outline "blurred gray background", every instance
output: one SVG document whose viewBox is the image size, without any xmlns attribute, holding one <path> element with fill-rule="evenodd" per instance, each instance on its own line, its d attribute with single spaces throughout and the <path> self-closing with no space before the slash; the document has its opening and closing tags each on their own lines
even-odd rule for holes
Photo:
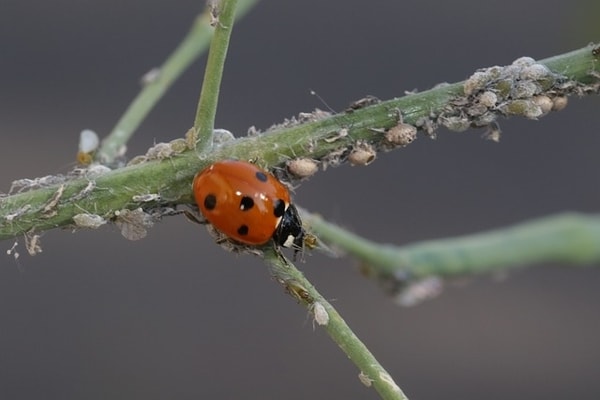
<svg viewBox="0 0 600 400">
<path fill-rule="evenodd" d="M 151 230 L 145 241 L 127 242 L 113 225 L 96 231 L 53 230 L 42 235 L 43 253 L 29 258 L 20 239 L 18 262 L 3 254 L 14 241 L 0 242 L 0 399 L 77 399 L 320 398 L 375 399 L 378 395 L 358 382 L 358 372 L 321 329 L 314 330 L 309 316 L 274 283 L 259 259 L 225 253 L 215 245 L 204 229 L 181 218 L 169 218 Z M 600 38 L 597 0 L 552 3 L 541 1 L 328 1 L 263 1 L 234 29 L 219 105 L 218 126 L 243 135 L 251 124 L 263 129 L 290 116 L 324 106 L 309 91 L 315 89 L 336 111 L 369 93 L 383 99 L 401 96 L 405 90 L 425 90 L 438 83 L 463 80 L 479 67 L 508 64 L 520 56 L 543 58 L 578 48 Z M 334 304 L 412 399 L 460 398 L 465 399 L 599 399 L 600 269 L 544 265 L 511 273 L 505 280 L 483 277 L 450 284 L 441 297 L 411 309 L 398 308 L 371 282 L 360 276 L 352 259 L 333 260 L 315 252 L 301 268 Z M 504 133 L 499 144 L 481 140 L 481 132 L 453 133 L 441 130 L 436 141 L 420 137 L 412 146 L 382 155 L 371 166 L 330 169 L 302 185 L 295 193 L 297 203 L 373 240 L 398 244 L 475 232 L 566 210 L 599 212 L 600 98 L 571 99 L 568 109 L 536 121 L 513 119 L 500 122 Z M 140 76 L 163 61 L 187 31 L 202 1 L 4 1 L 0 2 L 0 191 L 7 192 L 13 179 L 68 171 L 75 159 L 79 132 L 86 127 L 106 135 L 138 90 Z M 143 152 L 155 142 L 181 137 L 192 124 L 206 58 L 200 59 L 164 98 L 128 146 L 130 157 Z"/>
</svg>

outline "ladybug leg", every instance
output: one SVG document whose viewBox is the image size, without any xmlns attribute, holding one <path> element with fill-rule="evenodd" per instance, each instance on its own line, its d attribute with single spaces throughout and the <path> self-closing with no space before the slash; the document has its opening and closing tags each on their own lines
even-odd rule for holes
<svg viewBox="0 0 600 400">
<path fill-rule="evenodd" d="M 274 242 L 273 241 L 273 246 L 274 250 L 278 257 L 278 258 L 282 260 L 282 262 L 286 264 L 286 266 L 289 262 L 286 258 L 282 251 L 282 247 L 276 243 Z M 295 257 L 294 260 L 295 262 Z"/>
<path fill-rule="evenodd" d="M 189 221 L 199 224 L 204 225 L 208 223 L 209 222 L 205 219 L 201 219 L 194 213 L 188 210 L 183 210 L 178 212 L 178 214 L 184 214 Z"/>
<path fill-rule="evenodd" d="M 152 215 L 157 217 L 174 216 L 184 214 L 188 220 L 199 224 L 203 224 L 203 225 L 209 222 L 198 217 L 198 212 L 187 210 L 179 210 L 175 208 L 167 207 L 160 207 L 149 211 Z"/>
<path fill-rule="evenodd" d="M 219 245 L 221 245 L 227 243 L 231 243 L 231 242 L 227 237 L 223 236 L 224 237 L 220 237 L 216 239 L 215 238 L 215 243 Z"/>
<path fill-rule="evenodd" d="M 298 252 L 301 250 L 297 248 L 294 248 L 293 258 L 292 258 L 294 262 L 296 262 L 298 258 Z M 301 257 L 301 261 L 303 259 L 302 255 Z"/>
<path fill-rule="evenodd" d="M 303 260 L 304 252 L 304 231 L 302 231 L 301 234 L 294 239 L 292 247 L 294 252 L 293 253 L 293 261 L 297 261 L 299 251 L 301 254 L 301 260 Z"/>
</svg>

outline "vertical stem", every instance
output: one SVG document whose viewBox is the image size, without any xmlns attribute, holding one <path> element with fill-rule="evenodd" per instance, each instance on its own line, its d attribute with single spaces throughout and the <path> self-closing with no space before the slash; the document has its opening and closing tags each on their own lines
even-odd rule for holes
<svg viewBox="0 0 600 400">
<path fill-rule="evenodd" d="M 211 18 L 209 9 L 195 18 L 193 25 L 187 35 L 174 51 L 165 61 L 160 68 L 154 80 L 145 83 L 144 87 L 132 102 L 109 134 L 103 141 L 101 147 L 98 152 L 98 156 L 103 162 L 112 163 L 119 151 L 128 141 L 135 131 L 164 94 L 192 63 L 208 48 L 213 33 L 213 29 L 210 24 Z M 239 0 L 236 14 L 238 19 L 245 15 L 259 0 Z"/>
<path fill-rule="evenodd" d="M 237 0 L 222 0 L 212 5 L 215 29 L 210 48 L 202 87 L 194 124 L 197 135 L 197 151 L 201 152 L 212 144 L 212 137 L 217 106 L 224 65 L 234 22 Z"/>
</svg>

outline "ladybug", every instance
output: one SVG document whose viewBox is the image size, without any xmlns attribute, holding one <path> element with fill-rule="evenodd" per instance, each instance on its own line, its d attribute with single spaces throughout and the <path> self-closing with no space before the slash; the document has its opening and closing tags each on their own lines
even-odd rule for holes
<svg viewBox="0 0 600 400">
<path fill-rule="evenodd" d="M 279 246 L 300 249 L 303 245 L 305 234 L 297 209 L 291 202 L 289 190 L 271 174 L 248 162 L 229 160 L 217 162 L 196 174 L 193 183 L 193 191 L 196 202 L 206 220 L 222 233 L 234 241 L 248 245 L 262 245 L 272 240 Z"/>
</svg>

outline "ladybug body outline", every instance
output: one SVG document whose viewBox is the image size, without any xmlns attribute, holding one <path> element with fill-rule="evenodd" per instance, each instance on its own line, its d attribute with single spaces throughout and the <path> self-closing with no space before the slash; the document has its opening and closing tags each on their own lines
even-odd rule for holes
<svg viewBox="0 0 600 400">
<path fill-rule="evenodd" d="M 235 242 L 247 245 L 263 245 L 272 240 L 279 246 L 301 248 L 305 234 L 296 208 L 291 202 L 289 191 L 286 186 L 269 173 L 250 163 L 234 160 L 218 161 L 196 174 L 193 183 L 193 192 L 195 200 L 203 216 L 212 226 Z"/>
</svg>

